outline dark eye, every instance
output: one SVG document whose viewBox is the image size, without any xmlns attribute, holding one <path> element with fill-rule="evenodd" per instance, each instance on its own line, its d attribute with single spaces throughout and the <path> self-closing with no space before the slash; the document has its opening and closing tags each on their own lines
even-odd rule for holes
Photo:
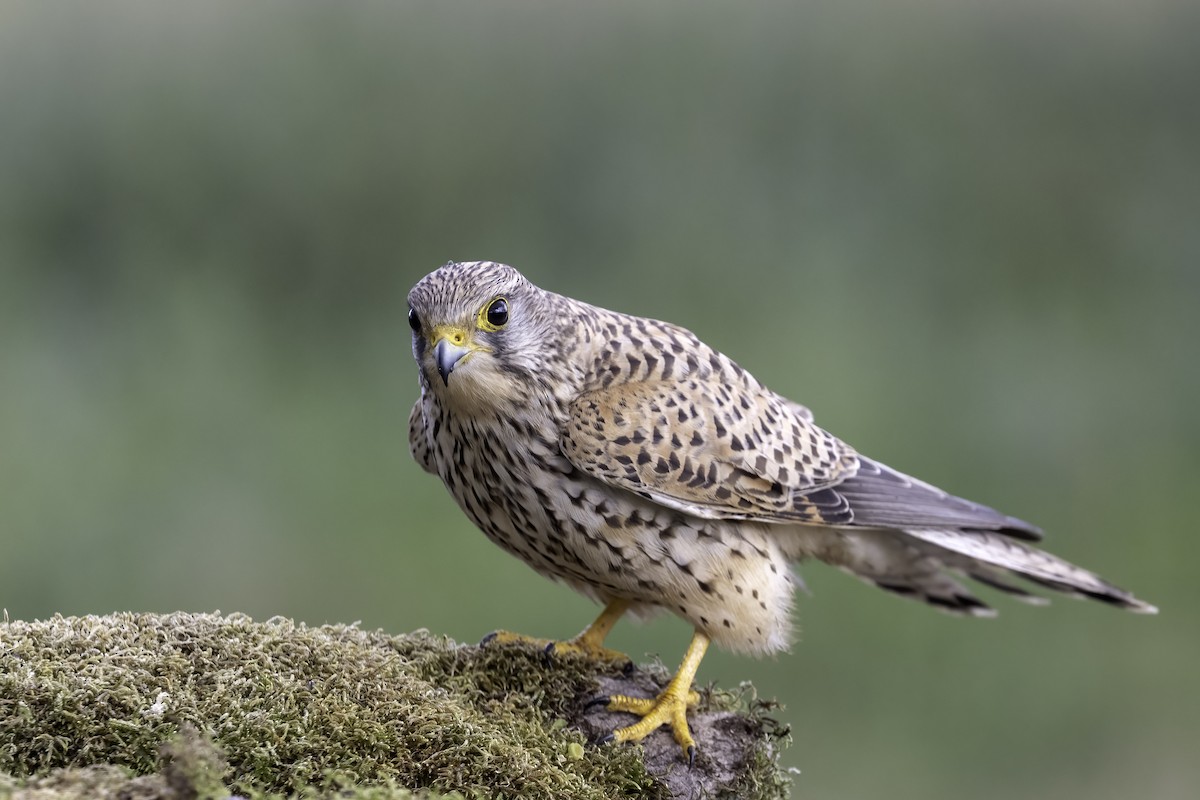
<svg viewBox="0 0 1200 800">
<path fill-rule="evenodd" d="M 486 319 L 487 323 L 495 328 L 501 328 L 507 323 L 509 318 L 508 306 L 505 298 L 497 298 L 488 307 L 486 313 Z"/>
<path fill-rule="evenodd" d="M 421 326 L 420 319 L 415 310 L 410 307 L 408 314 L 408 319 L 410 327 L 414 332 L 420 332 Z"/>
</svg>

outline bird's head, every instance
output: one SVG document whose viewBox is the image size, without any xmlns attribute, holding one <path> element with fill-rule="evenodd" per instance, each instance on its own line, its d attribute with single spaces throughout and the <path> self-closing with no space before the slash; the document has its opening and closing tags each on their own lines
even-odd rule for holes
<svg viewBox="0 0 1200 800">
<path fill-rule="evenodd" d="M 421 374 L 422 385 L 458 406 L 493 406 L 499 401 L 526 398 L 529 384 L 540 373 L 553 346 L 553 336 L 546 328 L 546 294 L 511 267 L 493 262 L 450 262 L 424 277 L 411 290 L 408 297 L 413 353 Z"/>
</svg>

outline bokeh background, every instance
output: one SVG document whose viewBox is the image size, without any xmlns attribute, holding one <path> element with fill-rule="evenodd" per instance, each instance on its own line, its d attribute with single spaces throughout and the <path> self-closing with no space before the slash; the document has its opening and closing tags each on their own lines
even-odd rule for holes
<svg viewBox="0 0 1200 800">
<path fill-rule="evenodd" d="M 492 547 L 407 455 L 406 418 L 417 391 L 405 317 L 407 288 L 446 259 L 503 259 L 542 285 L 598 304 L 685 324 L 782 392 L 811 406 L 826 427 L 894 466 L 1043 525 L 1052 550 L 1098 570 L 1164 608 L 1154 619 L 1063 599 L 1042 610 L 1003 601 L 997 621 L 957 620 L 899 600 L 816 564 L 803 570 L 814 596 L 800 598 L 794 653 L 764 662 L 713 653 L 700 676 L 733 687 L 745 679 L 786 705 L 799 798 L 1193 798 L 1200 781 L 1200 610 L 1196 498 L 1200 475 L 1200 21 L 1195 3 L 866 1 L 804 3 L 0 3 L 0 602 L 15 619 L 124 610 L 210 610 L 361 623 L 397 633 L 423 627 L 469 641 L 501 626 L 561 638 L 584 626 L 596 609 Z M 613 646 L 676 664 L 690 632 L 676 619 L 616 630 Z"/>
</svg>

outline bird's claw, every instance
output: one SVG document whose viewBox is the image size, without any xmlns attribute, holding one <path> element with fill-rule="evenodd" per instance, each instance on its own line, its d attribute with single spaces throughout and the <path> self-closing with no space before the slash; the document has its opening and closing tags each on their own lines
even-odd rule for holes
<svg viewBox="0 0 1200 800">
<path fill-rule="evenodd" d="M 539 649 L 547 666 L 551 666 L 556 655 L 578 655 L 592 660 L 621 665 L 622 673 L 629 677 L 637 668 L 627 654 L 601 646 L 589 638 L 578 636 L 570 640 L 560 641 L 533 637 L 504 630 L 499 630 L 488 634 L 480 640 L 479 646 L 518 644 L 535 647 Z"/>
<path fill-rule="evenodd" d="M 578 655 L 593 660 L 616 664 L 621 663 L 624 674 L 631 674 L 633 667 L 633 663 L 629 656 L 619 651 L 604 647 L 582 637 L 578 636 L 572 639 L 564 641 L 551 641 L 544 649 L 545 654 L 549 657 L 566 654 Z"/>
<path fill-rule="evenodd" d="M 505 630 L 498 630 L 488 634 L 481 639 L 479 646 L 517 644 L 536 647 L 542 649 L 548 646 L 553 646 L 554 642 L 550 640 L 533 637 Z"/>
<path fill-rule="evenodd" d="M 632 713 L 643 717 L 640 721 L 632 725 L 617 729 L 598 740 L 601 744 L 612 742 L 640 741 L 663 725 L 670 725 L 676 741 L 681 747 L 691 769 L 698 751 L 687 722 L 686 713 L 688 707 L 696 704 L 699 700 L 699 693 L 690 690 L 685 694 L 669 687 L 656 698 L 638 698 L 621 695 L 606 696 L 595 698 L 585 705 L 585 710 L 602 705 L 608 710 Z"/>
<path fill-rule="evenodd" d="M 610 696 L 602 696 L 593 699 L 585 704 L 584 709 L 586 711 L 598 706 L 607 706 L 610 701 Z"/>
</svg>

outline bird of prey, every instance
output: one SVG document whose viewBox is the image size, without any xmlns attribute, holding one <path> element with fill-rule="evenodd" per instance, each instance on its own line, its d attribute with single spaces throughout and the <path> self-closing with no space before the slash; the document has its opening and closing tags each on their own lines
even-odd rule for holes
<svg viewBox="0 0 1200 800">
<path fill-rule="evenodd" d="M 666 610 L 691 623 L 695 633 L 679 669 L 657 698 L 605 697 L 607 708 L 643 717 L 605 739 L 635 742 L 667 724 L 690 762 L 696 753 L 685 712 L 698 698 L 691 685 L 709 642 L 740 653 L 767 654 L 789 647 L 794 563 L 815 557 L 890 592 L 959 614 L 983 617 L 995 613 L 962 583 L 966 577 L 1027 602 L 1045 602 L 1012 580 L 1013 575 L 1051 589 L 1144 613 L 1157 610 L 1090 572 L 1031 546 L 1042 533 L 1029 523 L 953 495 L 872 460 L 816 425 L 810 410 L 770 390 L 748 372 L 680 326 L 599 308 L 537 287 L 511 267 L 495 262 L 450 262 L 418 281 L 407 298 L 421 393 L 410 414 L 409 443 L 416 462 L 440 478 L 461 508 L 488 538 L 538 571 L 605 605 L 599 617 L 573 639 L 546 646 L 603 658 L 621 657 L 602 643 L 621 615 Z"/>
</svg>

